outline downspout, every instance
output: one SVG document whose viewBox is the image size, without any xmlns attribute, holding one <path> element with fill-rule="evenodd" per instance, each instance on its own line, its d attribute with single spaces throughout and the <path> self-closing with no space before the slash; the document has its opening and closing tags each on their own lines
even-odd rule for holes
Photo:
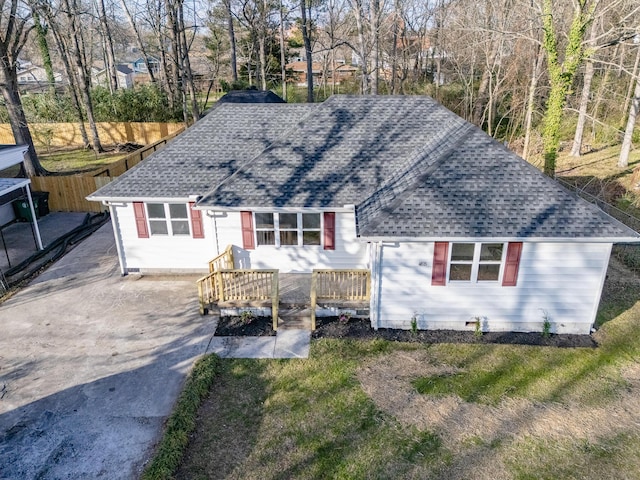
<svg viewBox="0 0 640 480">
<path fill-rule="evenodd" d="M 216 252 L 216 256 L 220 254 L 219 237 L 218 233 L 216 217 L 215 212 L 214 212 L 210 215 L 208 213 L 212 211 L 207 211 L 207 215 L 211 217 L 213 220 L 213 225 L 215 241 Z"/>
<path fill-rule="evenodd" d="M 116 248 L 120 266 L 121 275 L 124 276 L 128 274 L 125 267 L 125 262 L 121 240 L 120 231 L 119 233 L 117 218 L 117 212 L 113 205 L 106 201 L 101 202 L 109 208 L 110 215 L 115 238 Z"/>
<path fill-rule="evenodd" d="M 371 324 L 375 331 L 380 327 L 380 301 L 381 275 L 382 267 L 381 263 L 382 259 L 382 243 L 380 242 L 370 243 L 371 247 L 371 289 L 370 310 Z"/>
</svg>

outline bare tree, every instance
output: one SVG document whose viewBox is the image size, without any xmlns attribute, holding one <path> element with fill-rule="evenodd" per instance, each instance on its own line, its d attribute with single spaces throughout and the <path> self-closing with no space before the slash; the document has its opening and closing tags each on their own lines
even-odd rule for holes
<svg viewBox="0 0 640 480">
<path fill-rule="evenodd" d="M 627 123 L 622 143 L 620 156 L 617 164 L 619 168 L 624 168 L 628 167 L 629 154 L 631 149 L 632 139 L 634 129 L 637 116 L 640 110 L 640 76 L 636 70 L 635 85 L 632 102 L 631 100 L 628 116 Z M 638 54 L 640 57 L 640 47 L 638 47 Z"/>
<path fill-rule="evenodd" d="M 9 119 L 16 144 L 28 145 L 28 150 L 25 155 L 25 171 L 27 175 L 32 176 L 46 173 L 45 169 L 40 164 L 34 147 L 32 138 L 27 123 L 18 89 L 17 72 L 17 63 L 18 57 L 33 26 L 29 6 L 18 0 L 13 0 L 9 2 L 3 1 L 0 5 L 0 89 L 7 108 Z"/>
</svg>

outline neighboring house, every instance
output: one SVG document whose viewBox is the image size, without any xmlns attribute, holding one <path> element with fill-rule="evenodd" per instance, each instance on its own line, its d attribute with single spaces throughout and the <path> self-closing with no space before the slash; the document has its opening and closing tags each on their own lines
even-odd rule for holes
<svg viewBox="0 0 640 480">
<path fill-rule="evenodd" d="M 298 86 L 307 86 L 307 62 L 299 60 L 288 63 L 285 68 L 293 75 L 294 83 Z M 312 73 L 314 85 L 317 86 L 322 84 L 322 65 L 317 62 L 312 62 Z"/>
<path fill-rule="evenodd" d="M 131 62 L 131 68 L 134 74 L 138 74 L 140 73 L 145 74 L 149 73 L 148 67 L 144 57 L 139 57 Z M 151 69 L 154 74 L 159 72 L 160 66 L 160 62 L 157 58 L 152 56 L 148 56 L 147 59 Z"/>
<path fill-rule="evenodd" d="M 117 85 L 119 89 L 127 89 L 133 87 L 133 70 L 126 65 L 118 64 L 116 68 Z M 108 77 L 109 73 L 106 69 L 102 69 L 95 72 L 92 72 L 94 84 L 98 86 L 109 87 L 109 79 Z"/>
<path fill-rule="evenodd" d="M 372 276 L 370 311 L 372 327 L 410 328 L 413 317 L 421 329 L 467 329 L 478 317 L 486 330 L 540 331 L 545 316 L 559 333 L 589 333 L 593 325 L 613 242 L 640 242 L 640 235 L 563 188 L 486 134 L 426 96 L 334 96 L 321 104 L 221 104 L 164 148 L 88 198 L 104 202 L 110 207 L 122 272 L 207 271 L 207 262 L 232 244 L 237 269 L 278 269 L 282 272 L 309 272 L 313 269 L 369 269 Z"/>
<path fill-rule="evenodd" d="M 23 86 L 44 86 L 48 85 L 48 81 L 46 71 L 44 68 L 30 63 L 26 63 L 21 65 L 17 72 L 18 85 Z M 54 78 L 56 83 L 62 82 L 62 74 L 54 71 Z"/>
</svg>

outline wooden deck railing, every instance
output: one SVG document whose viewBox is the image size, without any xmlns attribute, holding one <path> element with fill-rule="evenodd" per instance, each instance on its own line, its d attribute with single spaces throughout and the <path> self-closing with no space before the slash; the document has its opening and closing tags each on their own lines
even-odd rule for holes
<svg viewBox="0 0 640 480">
<path fill-rule="evenodd" d="M 218 270 L 234 269 L 234 261 L 232 245 L 228 245 L 223 253 L 222 253 L 213 259 L 209 261 L 209 272 L 211 273 Z"/>
<path fill-rule="evenodd" d="M 271 300 L 273 324 L 273 328 L 277 331 L 277 325 L 279 298 L 279 287 L 278 270 L 247 270 L 221 269 L 213 272 L 197 281 L 200 305 L 200 313 L 205 314 L 212 304 L 223 302 L 246 302 Z"/>
<path fill-rule="evenodd" d="M 316 318 L 315 311 L 318 300 L 368 301 L 370 299 L 371 281 L 371 275 L 369 270 L 357 269 L 359 270 L 313 270 L 312 274 L 311 291 L 311 327 L 314 331 Z"/>
</svg>

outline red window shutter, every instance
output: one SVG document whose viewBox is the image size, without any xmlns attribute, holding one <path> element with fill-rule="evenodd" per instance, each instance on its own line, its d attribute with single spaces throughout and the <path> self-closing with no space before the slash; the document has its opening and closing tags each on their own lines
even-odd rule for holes
<svg viewBox="0 0 640 480">
<path fill-rule="evenodd" d="M 190 203 L 191 215 L 192 237 L 195 239 L 200 239 L 204 238 L 204 233 L 202 217 L 202 211 L 193 209 L 194 203 Z"/>
<path fill-rule="evenodd" d="M 149 238 L 149 232 L 146 219 L 145 205 L 141 202 L 133 202 L 134 212 L 137 230 L 138 238 Z"/>
<path fill-rule="evenodd" d="M 324 250 L 335 250 L 335 212 L 324 212 Z"/>
<path fill-rule="evenodd" d="M 241 211 L 241 224 L 243 244 L 243 248 L 249 250 L 255 248 L 254 236 L 253 225 L 253 217 L 252 212 L 248 211 Z"/>
<path fill-rule="evenodd" d="M 522 247 L 523 246 L 522 242 L 510 242 L 508 245 L 503 278 L 503 286 L 516 286 Z"/>
<path fill-rule="evenodd" d="M 446 278 L 448 258 L 448 252 L 449 242 L 435 242 L 434 247 L 434 254 L 432 268 L 432 286 L 446 286 Z"/>
</svg>

